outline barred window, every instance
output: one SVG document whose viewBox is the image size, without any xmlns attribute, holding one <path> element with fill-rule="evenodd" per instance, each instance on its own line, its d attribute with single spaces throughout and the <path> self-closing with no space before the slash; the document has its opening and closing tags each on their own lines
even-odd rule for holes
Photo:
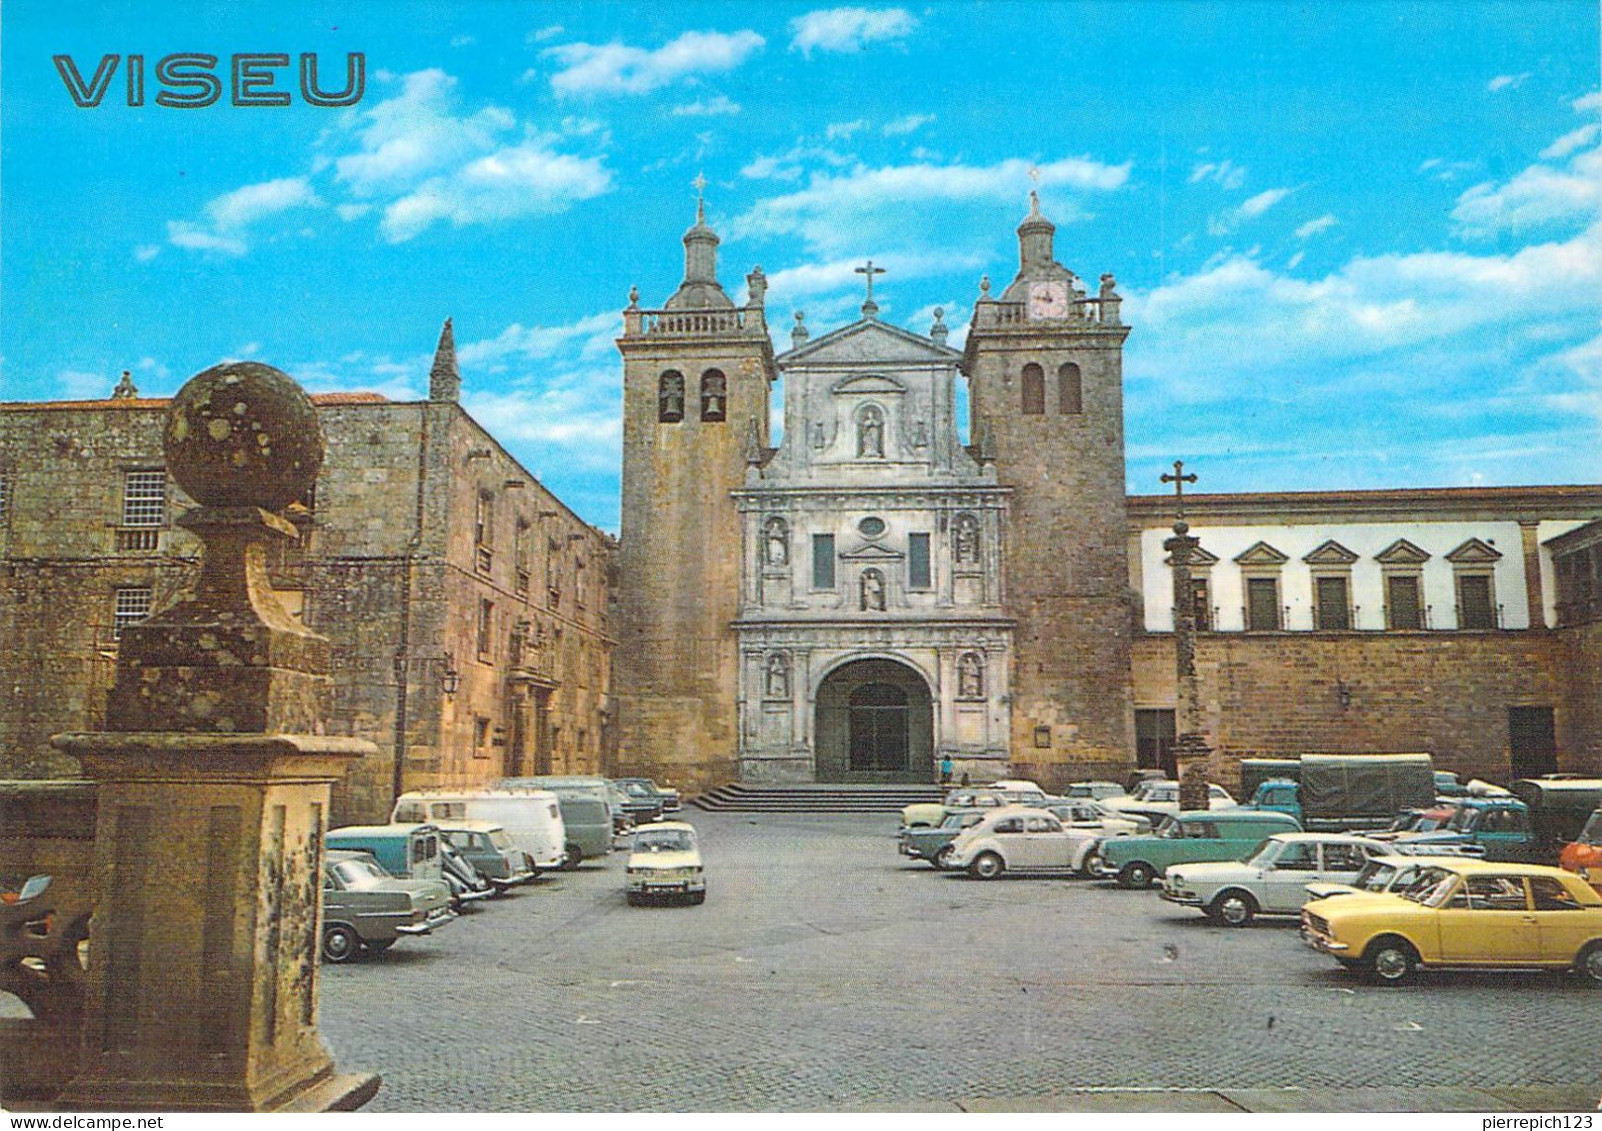
<svg viewBox="0 0 1602 1131">
<path fill-rule="evenodd" d="M 6 472 L 0 470 L 0 526 L 4 526 L 9 516 L 9 503 L 10 481 Z"/>
<path fill-rule="evenodd" d="M 152 589 L 148 587 L 128 587 L 115 590 L 113 617 L 113 639 L 119 639 L 124 628 L 147 618 L 151 612 L 152 598 Z"/>
<path fill-rule="evenodd" d="M 166 522 L 166 474 L 164 470 L 149 471 L 130 471 L 125 473 L 122 525 L 128 527 L 153 527 L 164 526 Z"/>
</svg>

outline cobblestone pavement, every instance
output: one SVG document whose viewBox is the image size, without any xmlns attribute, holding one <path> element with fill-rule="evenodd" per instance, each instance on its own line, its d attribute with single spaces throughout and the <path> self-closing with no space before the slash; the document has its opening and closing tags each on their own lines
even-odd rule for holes
<svg viewBox="0 0 1602 1131">
<path fill-rule="evenodd" d="M 1554 973 L 1425 975 L 1412 987 L 1372 988 L 1301 944 L 1289 919 L 1229 931 L 1155 897 L 1078 879 L 971 881 L 897 856 L 891 815 L 807 817 L 686 812 L 701 831 L 710 892 L 703 907 L 628 907 L 622 893 L 623 852 L 484 906 L 431 937 L 404 941 L 382 957 L 322 971 L 321 1028 L 342 1069 L 381 1072 L 385 1082 L 370 1110 L 846 1110 L 1037 1105 L 1079 1090 L 1168 1089 L 1174 1110 L 1188 1110 L 1186 1096 L 1230 1089 L 1379 1089 L 1372 1096 L 1406 1095 L 1411 1088 L 1598 1087 L 1602 1002 L 1595 989 Z"/>
</svg>

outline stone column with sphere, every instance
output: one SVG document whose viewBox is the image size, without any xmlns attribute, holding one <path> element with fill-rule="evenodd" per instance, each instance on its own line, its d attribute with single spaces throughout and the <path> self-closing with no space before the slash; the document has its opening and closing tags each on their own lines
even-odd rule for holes
<svg viewBox="0 0 1602 1131">
<path fill-rule="evenodd" d="M 57 1102 L 86 1110 L 320 1110 L 357 1107 L 377 1091 L 377 1077 L 336 1074 L 316 1026 L 322 844 L 331 786 L 352 759 L 376 751 L 367 741 L 323 735 L 331 694 L 327 639 L 307 630 L 283 609 L 267 581 L 266 547 L 298 534 L 279 512 L 313 486 L 324 452 L 316 411 L 301 387 L 276 368 L 249 362 L 214 366 L 188 381 L 169 407 L 164 438 L 169 474 L 199 505 L 178 520 L 205 544 L 193 595 L 123 632 L 106 732 L 58 735 L 54 744 L 78 758 L 98 786 L 91 951 L 76 1075 Z"/>
</svg>

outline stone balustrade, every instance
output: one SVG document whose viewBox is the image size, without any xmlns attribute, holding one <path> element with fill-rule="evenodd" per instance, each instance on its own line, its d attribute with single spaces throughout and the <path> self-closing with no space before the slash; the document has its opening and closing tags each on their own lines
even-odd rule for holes
<svg viewBox="0 0 1602 1131">
<path fill-rule="evenodd" d="M 649 310 L 632 307 L 624 311 L 625 336 L 692 337 L 745 335 L 755 333 L 766 333 L 764 313 L 761 307 L 752 307 L 715 310 Z"/>
</svg>

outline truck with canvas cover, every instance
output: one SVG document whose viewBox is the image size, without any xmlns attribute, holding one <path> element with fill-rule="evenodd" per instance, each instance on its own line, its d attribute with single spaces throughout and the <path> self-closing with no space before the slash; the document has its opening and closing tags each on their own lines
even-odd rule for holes
<svg viewBox="0 0 1602 1131">
<path fill-rule="evenodd" d="M 1262 782 L 1254 795 L 1250 807 L 1292 815 L 1309 831 L 1355 831 L 1385 829 L 1400 810 L 1432 806 L 1435 796 L 1433 765 L 1429 754 L 1388 754 L 1354 755 L 1311 754 L 1300 757 L 1297 779 L 1277 778 Z"/>
</svg>

